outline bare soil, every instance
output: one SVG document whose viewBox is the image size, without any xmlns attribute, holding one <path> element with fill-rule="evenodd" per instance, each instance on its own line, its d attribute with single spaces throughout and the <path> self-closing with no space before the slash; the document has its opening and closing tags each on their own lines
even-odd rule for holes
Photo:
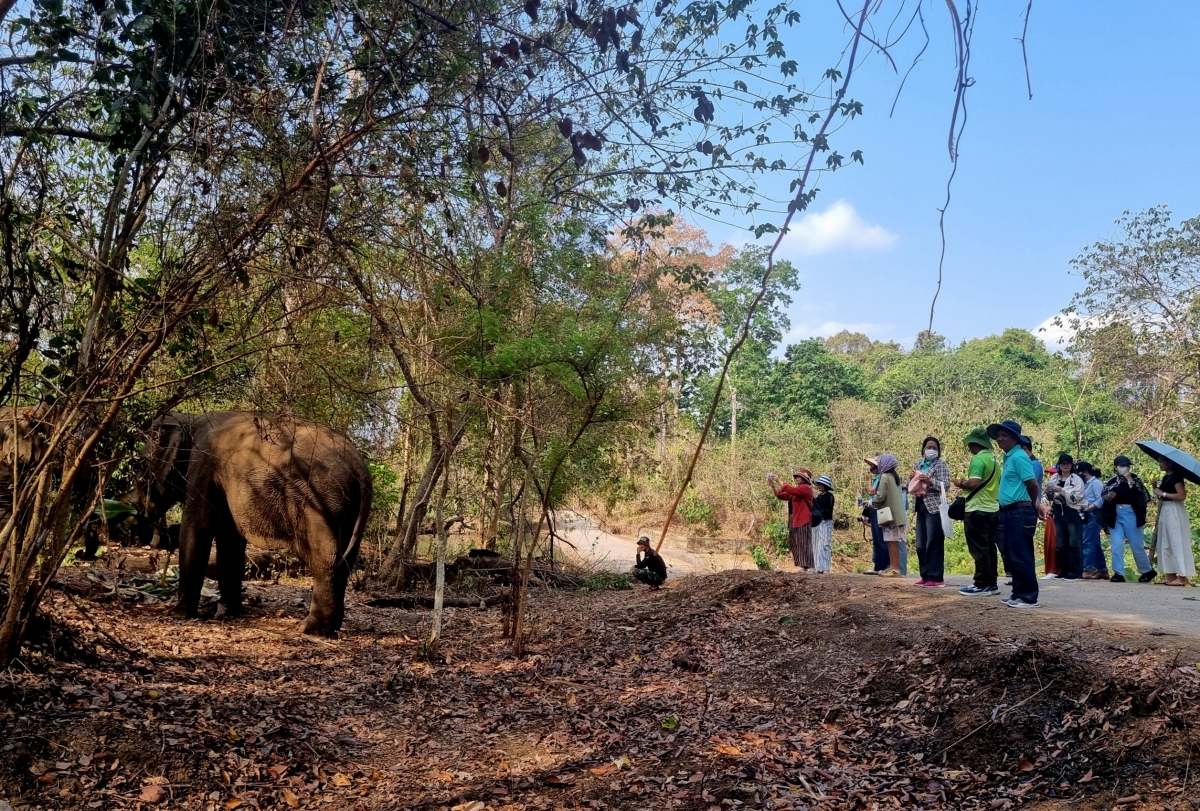
<svg viewBox="0 0 1200 811">
<path fill-rule="evenodd" d="M 370 608 L 354 592 L 343 639 L 317 641 L 294 633 L 308 594 L 302 582 L 255 583 L 250 615 L 232 620 L 183 620 L 167 614 L 163 603 L 97 602 L 55 591 L 35 646 L 0 678 L 0 799 L 17 809 L 137 808 L 542 809 L 919 808 L 1200 809 L 1193 761 L 1200 711 L 1200 639 L 1102 628 L 1044 611 L 1016 611 L 868 577 L 729 572 L 674 581 L 664 591 L 537 592 L 530 610 L 530 654 L 513 660 L 501 635 L 499 609 L 452 609 L 436 661 L 417 658 L 429 612 Z"/>
</svg>

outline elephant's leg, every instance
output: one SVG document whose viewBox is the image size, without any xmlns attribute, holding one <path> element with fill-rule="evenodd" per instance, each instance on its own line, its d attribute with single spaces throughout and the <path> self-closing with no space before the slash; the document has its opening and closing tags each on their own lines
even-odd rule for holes
<svg viewBox="0 0 1200 811">
<path fill-rule="evenodd" d="M 308 522 L 308 546 L 305 552 L 313 580 L 313 588 L 309 612 L 300 629 L 306 634 L 326 636 L 335 636 L 341 625 L 344 617 L 345 593 L 349 577 L 350 567 L 341 560 L 341 550 L 337 535 L 322 517 L 312 516 Z"/>
<path fill-rule="evenodd" d="M 246 540 L 230 522 L 230 526 L 224 528 L 217 535 L 217 568 L 221 599 L 225 616 L 237 616 L 244 612 L 242 597 L 242 581 L 246 565 Z"/>
<path fill-rule="evenodd" d="M 184 518 L 180 529 L 179 552 L 179 598 L 175 611 L 190 617 L 197 617 L 198 607 L 214 536 L 214 526 L 208 511 L 200 509 L 189 509 L 185 507 Z"/>
</svg>

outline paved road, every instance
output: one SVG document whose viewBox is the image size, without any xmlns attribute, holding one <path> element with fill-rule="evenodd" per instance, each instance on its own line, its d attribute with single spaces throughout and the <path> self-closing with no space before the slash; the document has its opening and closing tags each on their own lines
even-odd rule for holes
<svg viewBox="0 0 1200 811">
<path fill-rule="evenodd" d="M 625 571 L 634 563 L 636 552 L 636 538 L 626 538 L 608 533 L 601 529 L 587 516 L 567 510 L 556 512 L 556 532 L 574 546 L 576 553 L 581 559 L 615 571 Z M 753 569 L 754 565 L 751 557 L 716 553 L 693 552 L 673 546 L 669 537 L 660 551 L 667 563 L 669 575 L 702 574 L 731 569 Z"/>
<path fill-rule="evenodd" d="M 1019 609 L 1023 613 L 1034 616 L 1041 612 L 1052 612 L 1060 616 L 1075 616 L 1083 627 L 1088 620 L 1111 627 L 1133 627 L 1149 630 L 1155 629 L 1174 634 L 1200 636 L 1200 588 L 1178 588 L 1131 582 L 1116 584 L 1105 581 L 1079 581 L 1039 580 L 1039 609 Z M 952 592 L 971 582 L 970 576 L 948 575 L 946 589 L 929 591 Z M 998 600 L 994 597 L 962 597 L 958 599 L 975 601 Z M 1010 590 L 1001 585 L 1002 595 L 1006 597 Z M 914 590 L 927 591 L 914 586 Z"/>
</svg>

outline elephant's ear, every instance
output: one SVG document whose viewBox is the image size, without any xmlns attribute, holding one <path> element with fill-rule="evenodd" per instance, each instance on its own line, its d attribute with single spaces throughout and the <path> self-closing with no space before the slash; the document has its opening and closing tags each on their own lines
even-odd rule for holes
<svg viewBox="0 0 1200 811">
<path fill-rule="evenodd" d="M 148 472 L 158 492 L 164 492 L 170 475 L 177 470 L 186 480 L 187 468 L 190 455 L 190 442 L 188 426 L 174 414 L 158 418 L 151 424 L 148 441 L 143 449 L 143 456 L 147 465 Z"/>
</svg>

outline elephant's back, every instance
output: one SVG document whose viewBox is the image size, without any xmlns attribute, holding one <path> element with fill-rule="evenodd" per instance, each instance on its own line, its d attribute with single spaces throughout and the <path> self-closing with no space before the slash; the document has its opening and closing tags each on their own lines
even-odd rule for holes
<svg viewBox="0 0 1200 811">
<path fill-rule="evenodd" d="M 193 434 L 194 449 L 211 451 L 215 480 L 224 490 L 232 516 L 247 539 L 258 546 L 281 547 L 305 534 L 305 525 L 315 514 L 325 517 L 331 525 L 340 525 L 357 517 L 362 499 L 370 492 L 370 473 L 356 446 L 341 433 L 309 421 L 253 412 L 221 412 L 199 416 Z"/>
</svg>

